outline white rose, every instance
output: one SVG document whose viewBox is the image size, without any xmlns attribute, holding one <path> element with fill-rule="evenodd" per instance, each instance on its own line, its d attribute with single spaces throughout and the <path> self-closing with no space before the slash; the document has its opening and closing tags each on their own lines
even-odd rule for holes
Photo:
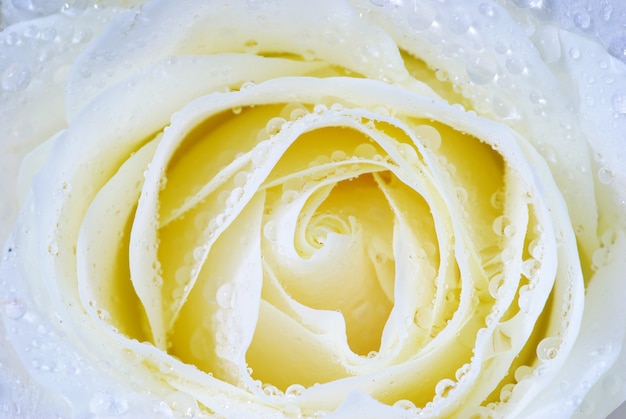
<svg viewBox="0 0 626 419">
<path fill-rule="evenodd" d="M 16 222 L 3 253 L 0 286 L 5 341 L 0 357 L 2 411 L 8 415 L 234 417 L 601 417 L 626 400 L 624 287 L 620 281 L 626 268 L 625 171 L 626 70 L 619 37 L 600 40 L 606 47 L 548 21 L 538 2 L 499 3 L 466 1 L 155 1 L 145 3 L 65 4 L 61 13 L 9 26 L 2 33 L 2 163 L 7 192 L 17 185 L 21 211 L 15 221 L 13 191 L 5 193 L 3 234 Z M 55 7 L 15 1 L 2 5 L 6 20 L 45 15 Z M 597 17 L 576 10 L 571 19 L 584 31 Z"/>
</svg>

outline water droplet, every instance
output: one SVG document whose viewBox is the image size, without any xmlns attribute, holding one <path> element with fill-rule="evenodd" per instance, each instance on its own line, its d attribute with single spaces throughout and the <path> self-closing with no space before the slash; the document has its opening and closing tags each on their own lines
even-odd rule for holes
<svg viewBox="0 0 626 419">
<path fill-rule="evenodd" d="M 290 404 L 291 405 L 285 405 L 283 408 L 283 413 L 285 417 L 292 418 L 301 418 L 302 416 L 301 410 L 298 406 Z"/>
<path fill-rule="evenodd" d="M 595 269 L 603 267 L 610 263 L 612 259 L 612 253 L 610 247 L 600 247 L 593 252 L 592 259 L 592 264 Z"/>
<path fill-rule="evenodd" d="M 489 282 L 488 288 L 490 295 L 494 298 L 498 298 L 501 289 L 505 278 L 503 274 L 496 274 Z"/>
<path fill-rule="evenodd" d="M 435 394 L 440 397 L 444 398 L 448 396 L 449 392 L 456 386 L 456 382 L 450 379 L 444 379 L 440 381 L 439 381 L 435 387 Z"/>
<path fill-rule="evenodd" d="M 425 147 L 432 151 L 438 150 L 441 144 L 441 135 L 438 130 L 433 127 L 429 125 L 419 125 L 412 129 L 414 133 L 422 143 Z"/>
<path fill-rule="evenodd" d="M 283 118 L 279 117 L 274 117 L 267 122 L 266 126 L 266 130 L 269 135 L 275 135 L 279 133 L 282 127 L 285 123 L 287 121 Z"/>
<path fill-rule="evenodd" d="M 510 220 L 507 216 L 503 215 L 496 218 L 495 218 L 492 224 L 492 229 L 495 234 L 499 236 L 504 236 L 506 227 L 510 226 L 511 221 Z"/>
<path fill-rule="evenodd" d="M 539 360 L 543 362 L 549 361 L 555 358 L 558 354 L 558 352 L 563 342 L 561 338 L 555 337 L 548 337 L 540 341 L 537 347 L 536 352 Z"/>
<path fill-rule="evenodd" d="M 268 384 L 263 384 L 263 385 L 262 389 L 265 395 L 270 396 L 280 396 L 284 395 L 283 392 L 276 387 L 272 385 Z"/>
<path fill-rule="evenodd" d="M 8 318 L 15 320 L 22 318 L 26 313 L 26 305 L 22 301 L 17 299 L 13 299 L 7 303 L 4 308 L 5 313 Z"/>
<path fill-rule="evenodd" d="M 421 31 L 425 30 L 431 27 L 434 22 L 436 18 L 437 14 L 436 10 L 431 6 L 427 4 L 421 3 L 423 4 L 415 4 L 414 8 L 407 13 L 407 19 L 408 23 L 412 28 L 416 30 Z"/>
<path fill-rule="evenodd" d="M 216 300 L 219 306 L 225 309 L 229 309 L 232 308 L 234 300 L 233 287 L 232 283 L 224 283 L 218 288 L 216 296 Z"/>
<path fill-rule="evenodd" d="M 98 416 L 115 416 L 123 414 L 128 410 L 128 404 L 126 399 L 120 396 L 115 396 L 108 392 L 104 391 L 99 391 L 89 400 L 89 408 L 91 413 Z"/>
<path fill-rule="evenodd" d="M 500 392 L 500 401 L 504 403 L 508 402 L 508 401 L 512 395 L 515 385 L 514 383 L 510 383 L 503 386 Z"/>
<path fill-rule="evenodd" d="M 533 294 L 529 291 L 530 289 L 528 285 L 525 285 L 520 288 L 518 300 L 518 305 L 521 311 L 525 313 L 530 313 L 534 305 L 533 300 Z"/>
<path fill-rule="evenodd" d="M 418 309 L 415 313 L 414 318 L 414 323 L 422 329 L 427 330 L 431 327 L 432 323 L 432 310 L 427 307 L 423 307 Z"/>
<path fill-rule="evenodd" d="M 614 111 L 618 113 L 619 114 L 626 114 L 626 94 L 621 93 L 619 94 L 615 94 L 612 99 L 612 104 Z"/>
<path fill-rule="evenodd" d="M 193 418 L 197 414 L 198 410 L 198 406 L 196 401 L 193 396 L 185 392 L 179 391 L 171 393 L 165 397 L 164 401 L 178 417 L 187 418 Z"/>
<path fill-rule="evenodd" d="M 506 99 L 497 97 L 494 97 L 492 102 L 494 111 L 496 115 L 504 119 L 515 119 L 520 118 L 516 107 L 510 102 Z"/>
<path fill-rule="evenodd" d="M 86 9 L 88 5 L 88 0 L 68 0 L 62 5 L 61 12 L 69 16 L 77 16 L 83 13 Z"/>
<path fill-rule="evenodd" d="M 581 11 L 574 13 L 573 19 L 576 26 L 577 26 L 582 29 L 586 29 L 589 28 L 591 22 L 591 18 L 589 14 L 586 11 L 582 10 Z"/>
<path fill-rule="evenodd" d="M 455 373 L 455 377 L 458 382 L 463 381 L 469 372 L 470 372 L 471 368 L 471 364 L 467 363 L 466 363 L 458 369 Z"/>
<path fill-rule="evenodd" d="M 54 256 L 58 255 L 59 251 L 58 244 L 55 242 L 53 242 L 49 244 L 48 249 L 48 253 Z"/>
<path fill-rule="evenodd" d="M 523 380 L 531 376 L 532 376 L 533 370 L 530 366 L 522 365 L 515 370 L 514 376 L 516 380 L 518 383 Z"/>
<path fill-rule="evenodd" d="M 299 384 L 291 384 L 285 391 L 285 395 L 291 397 L 297 397 L 301 395 L 305 391 L 305 387 Z"/>
<path fill-rule="evenodd" d="M 600 183 L 605 184 L 611 184 L 613 181 L 615 176 L 611 170 L 605 167 L 602 168 L 598 170 L 598 179 Z"/>
<path fill-rule="evenodd" d="M 30 82 L 31 78 L 31 70 L 28 65 L 20 63 L 13 63 L 3 72 L 1 85 L 3 90 L 13 92 L 22 90 L 26 88 Z"/>
<path fill-rule="evenodd" d="M 530 280 L 534 279 L 538 272 L 541 266 L 541 262 L 535 259 L 530 258 L 524 261 L 521 266 L 521 270 L 523 275 Z"/>
<path fill-rule="evenodd" d="M 366 159 L 372 159 L 374 155 L 378 154 L 376 149 L 373 145 L 366 143 L 364 143 L 357 146 L 354 151 L 354 155 Z"/>
<path fill-rule="evenodd" d="M 569 54 L 571 58 L 576 59 L 580 58 L 581 53 L 579 48 L 574 47 L 569 50 Z"/>
<path fill-rule="evenodd" d="M 257 85 L 256 84 L 254 81 L 246 81 L 240 86 L 240 90 L 245 90 L 253 87 Z"/>
<path fill-rule="evenodd" d="M 621 33 L 613 38 L 609 43 L 608 52 L 613 56 L 621 61 L 626 63 L 626 34 Z"/>
<path fill-rule="evenodd" d="M 271 241 L 276 241 L 278 237 L 277 233 L 276 222 L 272 220 L 271 220 L 267 222 L 266 222 L 263 228 L 263 233 L 265 238 Z"/>
<path fill-rule="evenodd" d="M 477 85 L 483 85 L 491 82 L 494 78 L 497 72 L 497 65 L 491 58 L 487 57 L 477 57 L 474 61 L 467 65 L 466 71 L 471 82 Z"/>
<path fill-rule="evenodd" d="M 468 31 L 472 24 L 472 22 L 466 12 L 462 11 L 454 16 L 450 22 L 450 30 L 454 33 L 458 35 L 463 35 Z"/>
<path fill-rule="evenodd" d="M 543 0 L 513 0 L 514 4 L 520 8 L 524 8 L 539 9 L 543 7 Z"/>
<path fill-rule="evenodd" d="M 318 114 L 322 114 L 328 111 L 328 107 L 326 105 L 322 104 L 316 104 L 314 107 L 314 113 Z"/>
<path fill-rule="evenodd" d="M 411 410 L 416 408 L 415 404 L 412 401 L 403 399 L 396 401 L 393 405 L 393 407 L 405 410 Z"/>
<path fill-rule="evenodd" d="M 488 17 L 494 17 L 495 15 L 495 11 L 492 5 L 488 3 L 481 3 L 479 7 L 479 12 L 484 15 Z"/>
</svg>

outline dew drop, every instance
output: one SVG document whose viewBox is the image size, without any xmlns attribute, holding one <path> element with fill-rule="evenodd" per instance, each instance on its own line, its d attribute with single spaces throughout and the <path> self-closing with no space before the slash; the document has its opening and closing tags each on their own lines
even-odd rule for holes
<svg viewBox="0 0 626 419">
<path fill-rule="evenodd" d="M 274 386 L 269 384 L 264 384 L 262 388 L 263 391 L 265 395 L 270 396 L 280 396 L 284 395 L 281 390 Z"/>
<path fill-rule="evenodd" d="M 337 162 L 344 161 L 347 157 L 347 155 L 344 151 L 340 150 L 335 150 L 330 156 L 330 160 L 333 162 Z"/>
<path fill-rule="evenodd" d="M 433 151 L 438 150 L 441 145 L 441 135 L 438 130 L 433 127 L 429 125 L 420 125 L 413 128 L 413 131 L 421 141 L 425 147 Z"/>
<path fill-rule="evenodd" d="M 470 372 L 471 368 L 471 364 L 467 363 L 466 363 L 458 369 L 455 373 L 455 377 L 458 382 L 462 381 L 467 375 Z"/>
<path fill-rule="evenodd" d="M 530 258 L 524 261 L 521 266 L 521 270 L 523 275 L 527 278 L 531 280 L 535 278 L 541 266 L 541 262 L 535 259 Z"/>
<path fill-rule="evenodd" d="M 297 406 L 292 404 L 288 404 L 283 407 L 283 414 L 288 418 L 301 418 L 302 416 L 301 409 Z"/>
<path fill-rule="evenodd" d="M 502 274 L 496 274 L 489 282 L 488 288 L 490 295 L 494 298 L 498 298 L 501 289 L 503 284 L 504 284 L 504 275 Z"/>
<path fill-rule="evenodd" d="M 293 384 L 289 386 L 288 386 L 286 390 L 285 391 L 285 395 L 291 397 L 297 397 L 301 395 L 305 391 L 305 387 L 303 385 L 297 384 Z"/>
<path fill-rule="evenodd" d="M 605 167 L 602 168 L 598 170 L 598 178 L 599 182 L 603 184 L 607 184 L 607 185 L 612 183 L 614 179 L 614 175 L 612 171 L 609 169 Z"/>
<path fill-rule="evenodd" d="M 626 63 L 626 35 L 622 33 L 613 38 L 609 43 L 608 52 L 613 56 L 621 61 Z"/>
<path fill-rule="evenodd" d="M 240 90 L 245 90 L 253 87 L 257 85 L 256 84 L 254 81 L 246 81 L 240 86 Z"/>
<path fill-rule="evenodd" d="M 573 18 L 575 25 L 582 29 L 586 29 L 589 28 L 591 22 L 591 18 L 589 14 L 585 11 L 584 10 L 582 11 L 576 12 L 573 17 Z"/>
<path fill-rule="evenodd" d="M 189 394 L 185 392 L 180 391 L 176 391 L 171 393 L 165 397 L 164 401 L 178 417 L 187 418 L 193 418 L 197 414 L 198 410 L 198 406 L 196 400 Z"/>
<path fill-rule="evenodd" d="M 313 109 L 314 113 L 318 114 L 322 114 L 328 111 L 328 107 L 326 105 L 322 104 L 316 104 Z"/>
<path fill-rule="evenodd" d="M 533 370 L 530 366 L 522 365 L 515 370 L 514 376 L 517 382 L 519 382 L 523 380 L 532 376 Z"/>
<path fill-rule="evenodd" d="M 530 288 L 526 285 L 520 287 L 518 301 L 518 305 L 521 311 L 525 313 L 529 313 L 532 309 L 533 305 L 533 296 L 531 292 L 528 292 Z"/>
<path fill-rule="evenodd" d="M 233 287 L 231 283 L 224 283 L 218 288 L 216 296 L 216 300 L 219 306 L 225 309 L 229 309 L 232 308 L 234 300 Z"/>
<path fill-rule="evenodd" d="M 362 143 L 355 148 L 354 153 L 356 156 L 367 159 L 372 159 L 374 155 L 378 154 L 376 149 L 373 145 L 366 143 Z"/>
<path fill-rule="evenodd" d="M 18 320 L 23 317 L 26 313 L 26 305 L 22 301 L 17 299 L 13 299 L 7 303 L 4 308 L 4 311 L 7 317 L 14 320 Z"/>
<path fill-rule="evenodd" d="M 409 144 L 403 143 L 401 143 L 397 146 L 400 153 L 405 160 L 410 164 L 417 164 L 419 161 L 418 157 L 417 152 L 414 147 Z"/>
<path fill-rule="evenodd" d="M 279 117 L 274 117 L 268 121 L 265 128 L 268 134 L 270 135 L 274 135 L 278 134 L 285 123 L 287 121 L 283 118 Z"/>
<path fill-rule="evenodd" d="M 509 226 L 510 226 L 511 221 L 510 220 L 507 216 L 502 215 L 495 218 L 492 224 L 492 229 L 495 234 L 499 236 L 504 236 L 505 234 L 505 229 Z"/>
<path fill-rule="evenodd" d="M 421 3 L 423 4 L 415 4 L 414 8 L 407 13 L 407 19 L 408 23 L 412 28 L 416 30 L 421 31 L 425 30 L 431 27 L 434 22 L 436 18 L 437 14 L 436 10 L 431 6 L 427 4 Z"/>
<path fill-rule="evenodd" d="M 236 174 L 233 181 L 236 187 L 243 187 L 247 182 L 249 179 L 249 173 L 245 171 L 241 171 Z"/>
<path fill-rule="evenodd" d="M 415 404 L 412 401 L 403 399 L 396 401 L 393 405 L 393 407 L 396 408 L 404 410 L 411 410 L 416 408 Z"/>
<path fill-rule="evenodd" d="M 497 66 L 495 62 L 490 58 L 486 57 L 479 57 L 466 66 L 466 71 L 471 82 L 477 85 L 483 85 L 491 82 L 494 78 L 497 72 Z"/>
<path fill-rule="evenodd" d="M 602 247 L 597 249 L 593 252 L 592 259 L 593 268 L 597 269 L 605 266 L 611 262 L 612 258 L 612 253 L 610 247 Z"/>
<path fill-rule="evenodd" d="M 536 352 L 539 360 L 543 362 L 549 361 L 555 358 L 558 354 L 558 352 L 563 342 L 561 338 L 553 337 L 548 337 L 540 341 L 537 347 Z"/>
<path fill-rule="evenodd" d="M 277 229 L 276 226 L 276 222 L 272 220 L 266 222 L 263 228 L 263 233 L 265 238 L 271 241 L 276 241 L 278 237 Z"/>
<path fill-rule="evenodd" d="M 471 28 L 472 22 L 468 16 L 468 15 L 463 12 L 454 16 L 450 22 L 450 30 L 454 33 L 458 35 L 462 35 L 466 33 Z"/>
<path fill-rule="evenodd" d="M 435 394 L 440 397 L 444 398 L 448 396 L 449 392 L 456 386 L 456 382 L 452 380 L 448 379 L 444 379 L 440 381 L 439 381 L 435 387 Z"/>
<path fill-rule="evenodd" d="M 15 63 L 11 65 L 3 72 L 1 85 L 3 90 L 14 92 L 22 90 L 26 88 L 30 82 L 31 78 L 31 70 L 29 66 L 19 63 Z"/>
<path fill-rule="evenodd" d="M 575 47 L 574 47 L 569 50 L 569 54 L 571 58 L 576 59 L 580 58 L 581 53 L 579 49 Z"/>
<path fill-rule="evenodd" d="M 626 114 L 626 94 L 621 94 L 621 93 L 613 96 L 612 101 L 613 110 L 619 114 Z"/>
<path fill-rule="evenodd" d="M 128 404 L 126 399 L 122 397 L 116 397 L 105 391 L 99 391 L 89 400 L 89 408 L 91 413 L 100 416 L 115 416 L 124 414 L 128 409 Z"/>
<path fill-rule="evenodd" d="M 524 8 L 539 9 L 543 7 L 543 0 L 513 0 L 514 4 L 520 8 Z"/>
<path fill-rule="evenodd" d="M 515 384 L 511 383 L 510 383 L 503 386 L 500 392 L 500 401 L 504 403 L 508 402 L 512 395 Z"/>
</svg>

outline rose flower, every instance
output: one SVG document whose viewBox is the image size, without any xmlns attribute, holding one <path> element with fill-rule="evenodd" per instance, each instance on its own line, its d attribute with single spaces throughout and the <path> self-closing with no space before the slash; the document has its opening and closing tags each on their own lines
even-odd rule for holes
<svg viewBox="0 0 626 419">
<path fill-rule="evenodd" d="M 626 297 L 625 147 L 626 71 L 616 41 L 606 47 L 548 21 L 536 2 L 412 1 L 153 1 L 147 2 L 67 3 L 58 14 L 35 1 L 3 4 L 5 16 L 39 17 L 6 27 L 2 33 L 2 164 L 6 173 L 5 232 L 13 225 L 4 250 L 0 279 L 0 301 L 3 305 L 2 400 L 5 414 L 72 417 L 421 417 L 497 418 L 600 417 L 626 400 L 623 302 Z"/>
</svg>

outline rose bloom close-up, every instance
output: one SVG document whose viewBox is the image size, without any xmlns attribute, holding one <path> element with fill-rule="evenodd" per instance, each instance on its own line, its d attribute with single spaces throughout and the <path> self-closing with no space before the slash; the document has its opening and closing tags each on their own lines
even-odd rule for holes
<svg viewBox="0 0 626 419">
<path fill-rule="evenodd" d="M 607 418 L 626 413 L 626 367 L 626 4 L 620 0 L 577 1 L 537 0 L 2 0 L 0 12 L 0 235 L 3 244 L 0 265 L 0 418 L 38 418 Z"/>
</svg>

